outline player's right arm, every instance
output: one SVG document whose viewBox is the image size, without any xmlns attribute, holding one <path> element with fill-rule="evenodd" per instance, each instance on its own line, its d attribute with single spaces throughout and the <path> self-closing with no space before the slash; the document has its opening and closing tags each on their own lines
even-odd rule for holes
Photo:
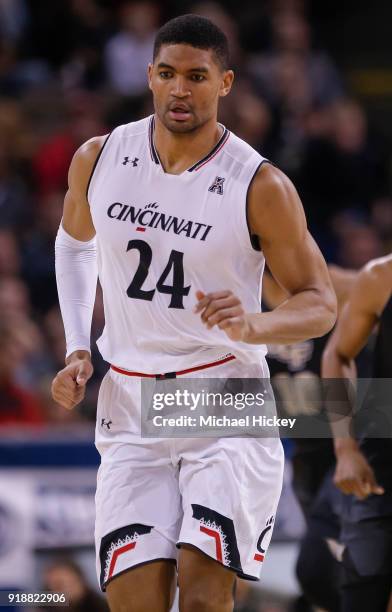
<svg viewBox="0 0 392 612">
<path fill-rule="evenodd" d="M 322 377 L 327 378 L 345 378 L 356 379 L 355 358 L 366 343 L 382 311 L 389 296 L 390 284 L 385 278 L 385 266 L 382 261 L 378 260 L 370 263 L 362 269 L 352 287 L 350 296 L 342 311 L 334 331 L 324 351 L 322 359 Z M 372 493 L 380 494 L 384 491 L 378 486 L 372 469 L 359 449 L 357 442 L 344 431 L 349 428 L 349 418 L 334 423 L 330 422 L 332 427 L 337 464 L 334 478 L 336 486 L 346 494 L 353 494 L 362 499 Z"/>
<path fill-rule="evenodd" d="M 90 140 L 81 146 L 75 154 L 71 163 L 68 175 L 68 188 L 64 202 L 63 217 L 56 240 L 56 276 L 59 299 L 67 343 L 66 367 L 58 372 L 52 383 L 52 395 L 55 401 L 66 408 L 73 408 L 84 398 L 85 386 L 93 371 L 90 353 L 90 336 L 91 320 L 95 297 L 97 274 L 95 243 L 95 231 L 87 198 L 88 185 L 95 163 L 106 137 L 98 137 Z"/>
</svg>

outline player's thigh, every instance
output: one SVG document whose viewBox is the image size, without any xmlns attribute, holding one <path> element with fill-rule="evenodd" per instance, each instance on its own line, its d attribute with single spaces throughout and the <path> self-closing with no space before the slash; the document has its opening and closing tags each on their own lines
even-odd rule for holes
<svg viewBox="0 0 392 612">
<path fill-rule="evenodd" d="M 115 577 L 108 585 L 106 591 L 111 612 L 145 612 L 149 610 L 156 612 L 168 612 L 172 605 L 174 598 L 176 586 L 176 564 L 168 560 L 161 560 L 144 564 L 140 566 L 132 568 Z"/>
<path fill-rule="evenodd" d="M 236 573 L 229 569 L 191 545 L 183 544 L 180 551 L 178 566 L 178 577 L 180 612 L 202 612 L 207 611 L 232 612 L 234 604 L 234 587 L 236 579 Z"/>
</svg>

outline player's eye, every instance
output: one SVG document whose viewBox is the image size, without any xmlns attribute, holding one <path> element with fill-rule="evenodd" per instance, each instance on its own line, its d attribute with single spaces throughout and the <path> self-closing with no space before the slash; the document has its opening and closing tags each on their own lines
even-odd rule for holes
<svg viewBox="0 0 392 612">
<path fill-rule="evenodd" d="M 162 79 L 169 79 L 172 75 L 173 74 L 169 71 L 161 71 L 160 70 L 159 75 Z"/>
<path fill-rule="evenodd" d="M 196 82 L 200 82 L 205 80 L 205 76 L 201 74 L 193 74 L 191 77 L 192 80 Z"/>
</svg>

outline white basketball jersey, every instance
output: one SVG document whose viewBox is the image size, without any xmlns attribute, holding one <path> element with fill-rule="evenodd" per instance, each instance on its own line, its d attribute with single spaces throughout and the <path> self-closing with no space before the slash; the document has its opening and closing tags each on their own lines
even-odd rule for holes
<svg viewBox="0 0 392 612">
<path fill-rule="evenodd" d="M 154 374 L 177 371 L 214 361 L 231 354 L 248 363 L 265 363 L 266 346 L 231 341 L 225 333 L 216 327 L 208 331 L 194 311 L 197 290 L 205 292 L 231 290 L 242 302 L 245 312 L 252 313 L 260 312 L 261 280 L 264 267 L 264 255 L 252 247 L 247 221 L 246 203 L 249 186 L 264 158 L 243 141 L 225 129 L 218 143 L 206 157 L 179 175 L 165 173 L 154 145 L 154 116 L 140 121 L 117 127 L 108 137 L 94 168 L 88 189 L 88 199 L 97 236 L 99 278 L 104 295 L 105 328 L 98 344 L 104 360 L 124 369 Z"/>
</svg>

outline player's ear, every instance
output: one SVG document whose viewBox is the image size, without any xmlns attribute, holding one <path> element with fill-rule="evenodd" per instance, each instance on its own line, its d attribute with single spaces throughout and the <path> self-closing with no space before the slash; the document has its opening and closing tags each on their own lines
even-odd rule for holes
<svg viewBox="0 0 392 612">
<path fill-rule="evenodd" d="M 149 63 L 148 66 L 147 74 L 148 78 L 148 84 L 150 89 L 152 89 L 151 84 L 152 75 L 153 71 L 153 64 L 151 63 Z"/>
<path fill-rule="evenodd" d="M 223 74 L 223 76 L 220 90 L 219 95 L 222 97 L 227 96 L 231 90 L 234 79 L 234 72 L 231 70 L 226 70 Z"/>
</svg>

